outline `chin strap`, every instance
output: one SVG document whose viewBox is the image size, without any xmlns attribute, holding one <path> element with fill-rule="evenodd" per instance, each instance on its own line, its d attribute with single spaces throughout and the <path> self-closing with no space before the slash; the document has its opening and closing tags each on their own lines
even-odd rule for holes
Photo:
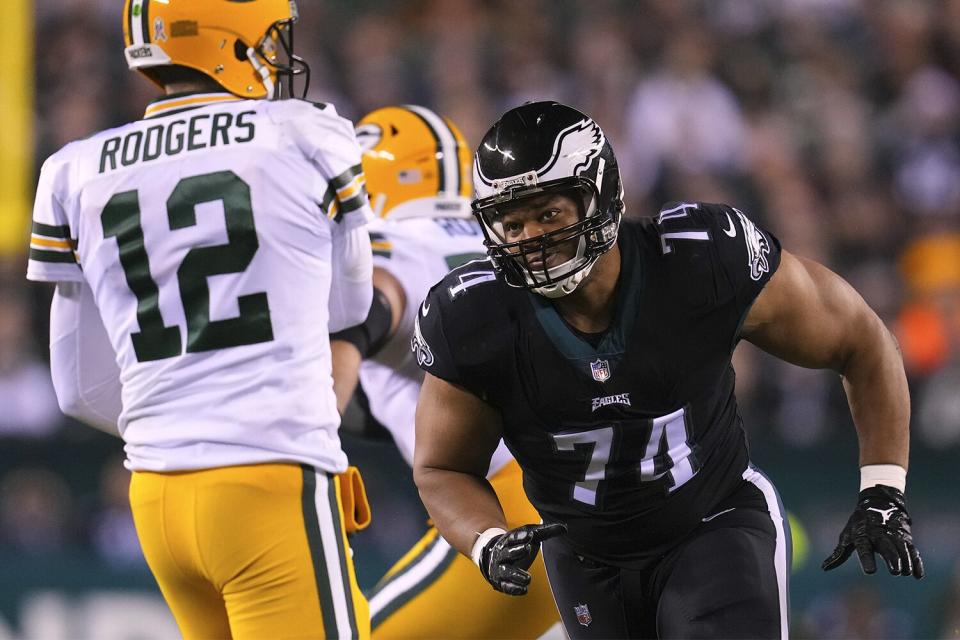
<svg viewBox="0 0 960 640">
<path fill-rule="evenodd" d="M 591 262 L 578 271 L 567 276 L 561 277 L 550 284 L 530 287 L 534 292 L 552 299 L 563 297 L 572 293 L 589 273 L 597 258 L 595 257 Z M 585 237 L 580 237 L 574 257 L 564 263 L 548 268 L 547 273 L 552 280 L 556 274 L 569 269 L 571 264 L 583 259 L 586 248 L 586 241 Z M 529 285 L 535 285 L 537 281 L 535 276 L 525 272 L 524 277 Z"/>
<path fill-rule="evenodd" d="M 593 266 L 598 258 L 594 258 L 586 267 L 554 284 L 534 288 L 533 291 L 547 298 L 554 299 L 563 297 L 573 292 L 591 272 Z"/>
<path fill-rule="evenodd" d="M 266 91 L 266 99 L 273 99 L 275 92 L 275 84 L 271 77 L 270 68 L 260 60 L 259 55 L 253 47 L 248 47 L 247 52 L 247 57 L 253 67 L 261 79 L 261 82 Z"/>
</svg>

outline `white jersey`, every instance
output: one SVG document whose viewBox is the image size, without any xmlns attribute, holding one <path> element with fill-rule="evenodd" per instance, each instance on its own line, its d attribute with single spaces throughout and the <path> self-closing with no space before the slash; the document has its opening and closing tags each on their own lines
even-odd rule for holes
<svg viewBox="0 0 960 640">
<path fill-rule="evenodd" d="M 131 469 L 165 471 L 284 461 L 306 463 L 335 474 L 347 468 L 338 435 L 339 419 L 333 394 L 328 329 L 332 245 L 340 235 L 365 223 L 370 214 L 352 124 L 329 107 L 297 100 L 255 101 L 217 93 L 166 98 L 152 104 L 145 119 L 69 144 L 45 162 L 38 185 L 27 278 L 44 281 L 87 281 L 121 369 L 123 409 L 118 423 Z"/>
<path fill-rule="evenodd" d="M 410 348 L 416 314 L 420 312 L 420 305 L 430 288 L 453 268 L 471 260 L 486 260 L 482 231 L 475 220 L 460 218 L 435 218 L 421 217 L 395 221 L 376 219 L 369 226 L 375 266 L 382 268 L 397 278 L 405 294 L 406 306 L 396 332 L 377 354 L 361 363 L 360 383 L 366 395 L 371 415 L 390 432 L 402 456 L 412 467 L 415 435 L 415 410 L 424 374 Z M 512 458 L 502 441 L 492 459 L 489 472 L 493 474 Z"/>
</svg>

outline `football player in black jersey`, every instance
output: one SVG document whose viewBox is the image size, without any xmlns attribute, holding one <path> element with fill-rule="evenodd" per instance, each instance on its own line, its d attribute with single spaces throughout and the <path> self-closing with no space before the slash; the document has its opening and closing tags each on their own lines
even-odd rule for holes
<svg viewBox="0 0 960 640">
<path fill-rule="evenodd" d="M 419 310 L 412 347 L 426 376 L 417 408 L 415 478 L 423 501 L 443 536 L 461 552 L 472 557 L 494 589 L 523 595 L 531 578 L 525 570 L 542 546 L 548 576 L 565 628 L 571 638 L 656 637 L 717 638 L 786 637 L 790 531 L 773 485 L 750 463 L 735 394 L 731 354 L 742 337 L 784 360 L 808 367 L 831 368 L 841 374 L 860 443 L 861 491 L 854 511 L 824 569 L 840 565 L 855 549 L 865 572 L 874 573 L 878 552 L 892 574 L 923 577 L 922 561 L 913 543 L 903 494 L 908 456 L 909 396 L 898 345 L 878 317 L 846 282 L 819 264 L 783 252 L 777 240 L 734 207 L 700 203 L 671 203 L 654 218 L 622 222 L 622 188 L 615 156 L 599 125 L 579 111 L 553 102 L 537 102 L 509 110 L 488 132 L 476 153 L 474 212 L 484 229 L 489 258 L 457 268 L 432 288 Z M 524 471 L 524 488 L 543 520 L 508 531 L 498 500 L 485 479 L 491 454 L 502 436 Z"/>
</svg>

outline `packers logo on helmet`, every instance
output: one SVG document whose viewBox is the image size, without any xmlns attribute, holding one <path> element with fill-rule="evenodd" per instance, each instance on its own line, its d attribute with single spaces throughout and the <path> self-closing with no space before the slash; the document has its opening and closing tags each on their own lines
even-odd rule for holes
<svg viewBox="0 0 960 640">
<path fill-rule="evenodd" d="M 171 65 L 183 66 L 200 72 L 210 77 L 230 93 L 247 98 L 279 98 L 285 78 L 288 94 L 293 95 L 293 77 L 303 74 L 305 79 L 304 96 L 309 85 L 309 66 L 293 52 L 293 25 L 298 17 L 296 3 L 292 0 L 125 0 L 123 25 L 126 57 L 129 68 L 139 71 L 158 84 L 150 69 Z"/>
<path fill-rule="evenodd" d="M 356 128 L 357 138 L 363 152 L 362 163 L 372 208 L 381 217 L 393 219 L 412 217 L 470 217 L 471 173 L 471 153 L 458 129 L 447 119 L 426 108 L 412 105 L 386 107 L 373 111 L 359 121 Z"/>
</svg>

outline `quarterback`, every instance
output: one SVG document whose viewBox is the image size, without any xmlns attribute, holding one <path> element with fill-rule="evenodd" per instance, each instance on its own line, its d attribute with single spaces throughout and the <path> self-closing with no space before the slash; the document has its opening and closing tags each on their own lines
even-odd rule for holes
<svg viewBox="0 0 960 640">
<path fill-rule="evenodd" d="M 341 411 L 356 389 L 370 415 L 388 430 L 405 460 L 413 465 L 415 408 L 423 374 L 409 348 L 421 302 L 432 284 L 454 267 L 486 257 L 482 231 L 470 213 L 471 179 L 471 153 L 453 123 L 425 107 L 408 105 L 380 108 L 358 121 L 357 134 L 363 153 L 363 167 L 373 211 L 379 216 L 369 225 L 374 257 L 374 301 L 366 323 L 332 335 L 334 382 Z M 429 524 L 422 539 L 391 568 L 369 596 L 373 638 L 535 638 L 559 620 L 540 560 L 530 569 L 538 578 L 527 599 L 520 601 L 489 589 L 473 565 L 439 536 L 435 527 Z M 523 493 L 520 469 L 501 443 L 493 455 L 486 476 L 496 492 L 510 526 L 519 526 L 539 517 Z"/>
<path fill-rule="evenodd" d="M 860 443 L 861 485 L 856 507 L 825 570 L 838 566 L 856 550 L 864 571 L 874 573 L 878 552 L 892 574 L 920 578 L 924 573 L 904 499 L 908 453 L 909 396 L 898 346 L 881 321 L 849 285 L 826 268 L 782 250 L 776 238 L 735 207 L 695 202 L 670 203 L 651 219 L 623 221 L 622 187 L 614 151 L 597 123 L 575 109 L 552 102 L 536 102 L 510 110 L 489 130 L 476 152 L 474 212 L 485 234 L 489 260 L 457 267 L 431 289 L 417 318 L 412 348 L 426 374 L 416 413 L 415 481 L 441 536 L 474 561 L 495 590 L 522 596 L 532 585 L 528 567 L 541 548 L 550 584 L 566 633 L 572 638 L 784 638 L 788 633 L 789 530 L 774 486 L 750 461 L 735 396 L 731 353 L 742 338 L 787 361 L 809 367 L 832 368 L 842 376 Z M 505 520 L 484 473 L 501 437 L 523 470 L 525 492 L 543 520 L 517 527 Z"/>
<path fill-rule="evenodd" d="M 57 283 L 51 314 L 51 358 L 55 387 L 64 412 L 122 435 L 131 476 L 130 499 L 138 535 L 148 563 L 185 638 L 368 637 L 368 605 L 357 587 L 346 532 L 363 524 L 355 516 L 365 504 L 361 482 L 340 447 L 328 334 L 364 321 L 372 298 L 371 249 L 365 223 L 369 210 L 354 127 L 330 106 L 292 98 L 295 77 L 309 78 L 307 65 L 293 53 L 294 1 L 125 0 L 123 19 L 127 63 L 165 90 L 139 121 L 69 144 L 44 162 L 37 191 L 27 277 Z"/>
</svg>

